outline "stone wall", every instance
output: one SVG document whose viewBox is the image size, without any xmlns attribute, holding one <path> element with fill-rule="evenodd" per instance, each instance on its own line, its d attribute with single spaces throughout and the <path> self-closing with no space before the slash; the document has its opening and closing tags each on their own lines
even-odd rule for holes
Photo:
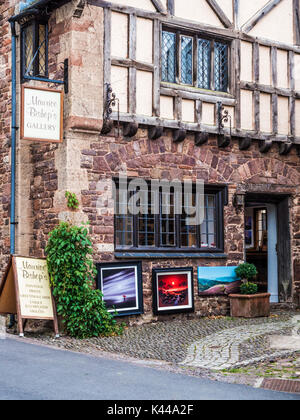
<svg viewBox="0 0 300 420">
<path fill-rule="evenodd" d="M 10 242 L 9 226 L 10 220 L 9 208 L 10 200 L 10 179 L 11 175 L 10 168 L 11 116 L 11 36 L 10 27 L 8 20 L 13 13 L 15 1 L 0 1 L 0 274 L 8 261 Z"/>
<path fill-rule="evenodd" d="M 126 169 L 128 177 L 139 177 L 147 179 L 190 179 L 194 181 L 201 179 L 208 183 L 229 185 L 229 202 L 225 209 L 224 219 L 225 227 L 225 251 L 227 259 L 180 259 L 169 260 L 165 259 L 143 260 L 143 272 L 145 311 L 145 319 L 152 319 L 152 267 L 194 266 L 195 270 L 200 265 L 236 265 L 244 260 L 244 212 L 237 213 L 231 201 L 235 192 L 242 189 L 250 192 L 287 193 L 292 195 L 294 204 L 291 209 L 291 227 L 293 247 L 293 261 L 297 260 L 299 253 L 299 242 L 297 238 L 299 227 L 298 223 L 300 208 L 297 204 L 299 191 L 299 157 L 294 149 L 289 156 L 280 156 L 276 144 L 267 155 L 262 155 L 258 150 L 258 145 L 254 143 L 248 151 L 240 152 L 237 140 L 229 147 L 225 149 L 218 148 L 216 138 L 211 137 L 207 145 L 199 147 L 195 146 L 193 136 L 189 137 L 182 143 L 177 144 L 172 141 L 171 132 L 166 132 L 162 138 L 154 142 L 147 138 L 147 131 L 140 129 L 135 139 L 111 136 L 87 139 L 81 153 L 81 170 L 88 174 L 88 186 L 81 193 L 82 212 L 87 215 L 90 223 L 90 232 L 94 243 L 95 253 L 95 261 L 114 261 L 114 226 L 112 205 L 107 202 L 103 181 L 119 175 L 119 171 Z M 195 280 L 195 302 L 196 314 L 206 315 L 211 314 L 225 314 L 228 310 L 228 302 L 226 298 L 198 298 L 196 281 Z M 295 287 L 299 285 L 299 278 L 296 271 L 294 281 Z M 101 211 L 97 210 L 97 204 L 103 195 Z"/>
</svg>

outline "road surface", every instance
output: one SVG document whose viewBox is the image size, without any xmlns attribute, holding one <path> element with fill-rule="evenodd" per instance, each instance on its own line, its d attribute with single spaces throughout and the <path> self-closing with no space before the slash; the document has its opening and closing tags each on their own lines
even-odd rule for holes
<svg viewBox="0 0 300 420">
<path fill-rule="evenodd" d="M 0 341 L 0 400 L 126 400 L 130 401 L 149 400 L 280 400 L 300 400 L 300 395 L 295 395 L 275 392 L 239 385 L 222 383 L 171 372 L 163 369 L 156 369 L 126 361 L 102 357 L 96 357 L 27 343 L 23 340 L 8 338 Z"/>
</svg>

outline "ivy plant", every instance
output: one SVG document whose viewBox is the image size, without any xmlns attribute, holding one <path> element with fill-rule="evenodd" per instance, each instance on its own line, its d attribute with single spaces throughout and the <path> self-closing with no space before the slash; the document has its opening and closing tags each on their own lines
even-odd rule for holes
<svg viewBox="0 0 300 420">
<path fill-rule="evenodd" d="M 123 325 L 118 325 L 113 315 L 107 311 L 101 291 L 93 289 L 93 285 L 96 274 L 96 270 L 92 258 L 92 244 L 88 234 L 88 230 L 86 226 L 76 226 L 63 222 L 49 234 L 49 240 L 46 248 L 47 260 L 53 294 L 57 304 L 57 312 L 62 318 L 66 331 L 70 336 L 82 339 L 87 338 L 96 337 L 100 335 L 120 335 L 123 331 Z"/>
<path fill-rule="evenodd" d="M 70 209 L 74 210 L 78 209 L 79 205 L 79 200 L 77 198 L 75 193 L 72 193 L 68 191 L 66 191 L 65 196 L 67 199 L 67 205 Z"/>
</svg>

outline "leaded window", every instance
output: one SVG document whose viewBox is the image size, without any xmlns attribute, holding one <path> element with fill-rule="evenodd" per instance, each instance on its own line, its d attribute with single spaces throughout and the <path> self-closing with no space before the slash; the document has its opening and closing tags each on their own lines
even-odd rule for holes
<svg viewBox="0 0 300 420">
<path fill-rule="evenodd" d="M 22 78 L 27 77 L 47 77 L 48 73 L 48 28 L 47 23 L 34 20 L 21 27 L 21 68 Z"/>
<path fill-rule="evenodd" d="M 147 211 L 136 212 L 130 205 L 135 201 L 139 204 L 139 198 L 134 198 L 141 195 L 141 190 L 137 187 L 136 191 L 131 191 L 130 194 L 122 192 L 117 186 L 116 191 L 115 222 L 115 245 L 116 249 L 160 251 L 180 249 L 184 251 L 197 250 L 218 252 L 223 251 L 223 224 L 224 188 L 206 187 L 203 199 L 199 201 L 194 190 L 187 198 L 183 191 L 179 193 L 171 188 L 167 191 L 162 188 L 151 192 L 150 181 L 146 190 L 142 192 L 147 199 L 146 204 Z M 194 216 L 193 211 L 197 205 L 203 206 L 203 218 L 202 223 L 198 225 L 190 222 Z M 178 207 L 176 203 L 182 208 L 180 214 L 177 214 Z M 127 214 L 121 214 L 127 206 Z"/>
<path fill-rule="evenodd" d="M 201 36 L 184 34 L 177 31 L 167 30 L 163 30 L 162 35 L 162 81 L 166 82 L 192 86 L 202 89 L 224 92 L 228 92 L 229 72 L 229 43 L 222 41 L 213 39 L 205 38 Z"/>
<path fill-rule="evenodd" d="M 162 35 L 162 46 L 163 44 L 162 52 L 162 81 L 168 82 L 175 83 L 176 77 L 176 35 L 173 33 L 164 31 Z"/>
</svg>

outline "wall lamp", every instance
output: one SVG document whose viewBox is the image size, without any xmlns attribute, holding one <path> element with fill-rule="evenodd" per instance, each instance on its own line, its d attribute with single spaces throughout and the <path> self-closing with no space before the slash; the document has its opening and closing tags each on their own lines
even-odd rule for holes
<svg viewBox="0 0 300 420">
<path fill-rule="evenodd" d="M 236 209 L 237 211 L 241 211 L 245 204 L 245 192 L 239 192 L 235 194 L 234 193 L 233 200 L 233 205 Z"/>
</svg>

